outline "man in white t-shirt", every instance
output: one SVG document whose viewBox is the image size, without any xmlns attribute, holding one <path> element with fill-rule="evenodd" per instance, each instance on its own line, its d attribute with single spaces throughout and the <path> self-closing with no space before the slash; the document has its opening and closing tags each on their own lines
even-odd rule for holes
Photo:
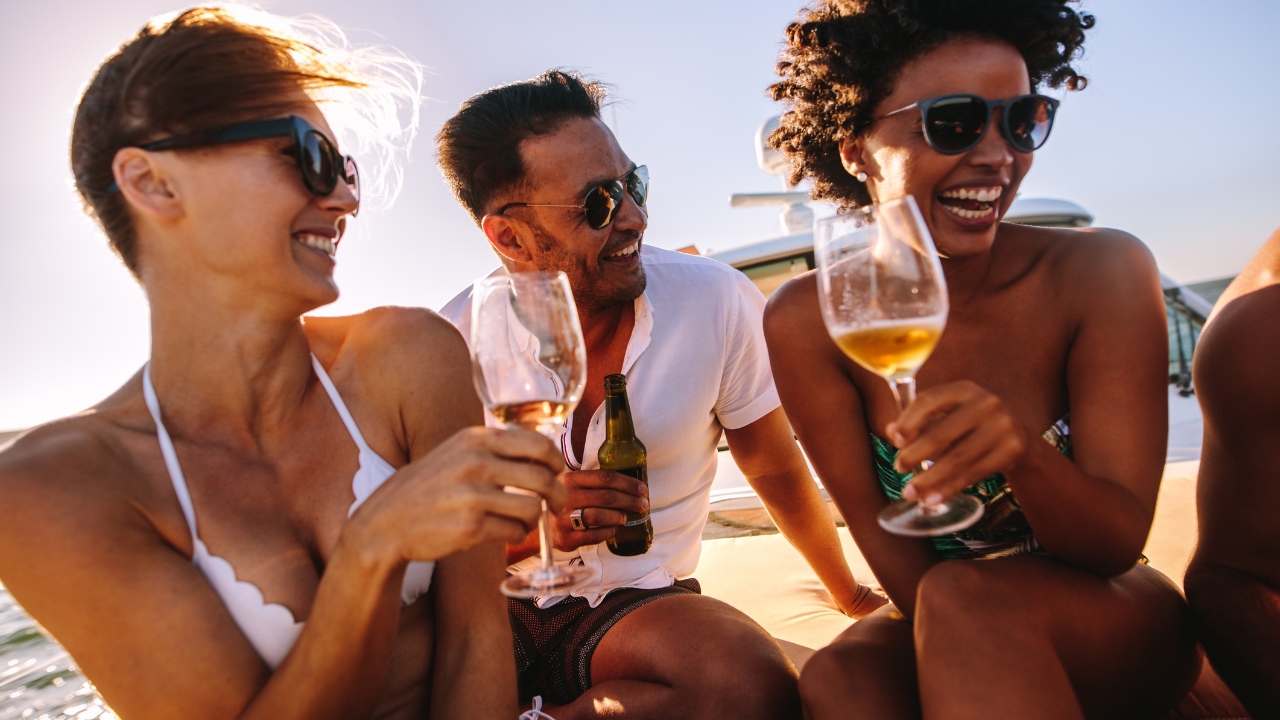
<svg viewBox="0 0 1280 720">
<path fill-rule="evenodd" d="M 604 87 L 566 72 L 550 71 L 532 80 L 495 88 L 468 100 L 437 136 L 439 162 L 446 178 L 502 260 L 498 272 L 564 270 L 575 294 L 588 354 L 588 384 L 561 443 L 568 463 L 569 502 L 555 524 L 556 560 L 583 564 L 592 574 L 589 586 L 565 596 L 510 601 L 521 698 L 544 697 L 560 720 L 624 711 L 627 717 L 682 717 L 784 718 L 800 716 L 794 669 L 774 640 L 739 610 L 702 595 L 693 574 L 698 562 L 719 438 L 723 430 L 735 459 L 788 538 L 814 567 L 842 609 L 859 617 L 884 602 L 855 583 L 843 557 L 834 524 L 798 450 L 774 389 L 762 332 L 763 296 L 740 272 L 712 260 L 644 246 L 648 171 L 629 160 L 598 115 Z M 648 488 L 619 473 L 600 470 L 596 455 L 603 439 L 603 377 L 625 373 L 636 433 L 648 450 Z M 655 539 L 647 554 L 617 557 L 605 545 L 629 512 L 650 510 Z M 468 287 L 441 311 L 469 338 L 472 297 Z M 537 533 L 509 551 L 509 562 L 536 562 Z"/>
</svg>

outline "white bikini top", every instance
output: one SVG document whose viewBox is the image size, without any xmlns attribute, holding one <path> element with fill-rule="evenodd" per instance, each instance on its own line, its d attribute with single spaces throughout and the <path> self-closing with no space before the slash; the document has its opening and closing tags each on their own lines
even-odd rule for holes
<svg viewBox="0 0 1280 720">
<path fill-rule="evenodd" d="M 144 369 L 144 398 L 156 424 L 158 438 L 170 478 L 192 534 L 194 550 L 192 560 L 219 596 L 236 623 L 264 661 L 274 670 L 284 659 L 295 643 L 306 622 L 296 622 L 290 610 L 281 604 L 266 603 L 260 589 L 250 582 L 238 580 L 231 564 L 223 558 L 211 554 L 199 537 L 192 501 L 170 437 L 162 421 L 159 404 L 150 376 L 149 363 Z M 326 371 L 313 354 L 312 363 L 316 373 L 359 451 L 359 467 L 352 482 L 355 499 L 348 512 L 348 518 L 396 469 L 368 446 Z M 434 568 L 433 562 L 415 562 L 408 565 L 402 587 L 402 603 L 408 606 L 429 589 Z"/>
</svg>

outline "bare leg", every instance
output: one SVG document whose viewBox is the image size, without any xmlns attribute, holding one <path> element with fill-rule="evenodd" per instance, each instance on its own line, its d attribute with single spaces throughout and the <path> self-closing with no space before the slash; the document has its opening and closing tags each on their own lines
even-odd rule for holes
<svg viewBox="0 0 1280 720">
<path fill-rule="evenodd" d="M 799 683 L 806 719 L 811 720 L 905 720 L 920 717 L 912 626 L 892 605 L 886 605 L 854 624 L 826 647 L 817 651 L 806 664 Z"/>
<path fill-rule="evenodd" d="M 1186 588 L 1198 631 L 1213 667 L 1256 718 L 1280 717 L 1280 591 L 1250 574 L 1233 569 L 1194 562 L 1186 575 Z"/>
<path fill-rule="evenodd" d="M 1151 716 L 1168 708 L 1192 685 L 1199 667 L 1185 604 L 1175 585 L 1157 571 L 1142 565 L 1117 578 L 1105 579 L 1040 556 L 1023 556 L 998 560 L 944 562 L 927 572 L 918 588 L 915 636 L 921 700 L 925 718 L 1127 718 Z"/>
<path fill-rule="evenodd" d="M 571 704 L 547 710 L 559 720 L 605 717 L 630 718 L 736 718 L 770 720 L 800 717 L 795 669 L 775 641 L 750 618 L 723 602 L 701 595 L 675 595 L 652 601 L 620 619 L 605 635 L 591 659 L 592 688 Z"/>
</svg>

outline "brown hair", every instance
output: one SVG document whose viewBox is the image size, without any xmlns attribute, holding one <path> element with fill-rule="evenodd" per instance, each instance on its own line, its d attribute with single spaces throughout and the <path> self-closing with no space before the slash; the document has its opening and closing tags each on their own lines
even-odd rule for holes
<svg viewBox="0 0 1280 720">
<path fill-rule="evenodd" d="M 196 132 L 231 123 L 282 116 L 298 105 L 289 96 L 300 91 L 320 100 L 328 89 L 365 89 L 365 78 L 337 54 L 300 38 L 288 21 L 262 12 L 239 8 L 197 7 L 168 18 L 152 20 L 100 66 L 80 100 L 74 121 L 71 144 L 71 163 L 76 186 L 88 213 L 100 223 L 113 249 L 136 277 L 139 264 L 136 232 L 122 194 L 114 189 L 112 162 L 118 150 L 174 134 Z M 412 124 L 416 126 L 416 103 Z"/>
<path fill-rule="evenodd" d="M 852 178 L 841 163 L 838 146 L 842 139 L 853 136 L 870 120 L 875 107 L 892 92 L 900 70 L 910 60 L 955 38 L 972 37 L 1007 42 L 1019 51 L 1026 63 L 1033 91 L 1042 85 L 1080 90 L 1088 83 L 1070 63 L 1081 53 L 1086 31 L 1094 26 L 1094 16 L 1071 8 L 1078 0 L 818 0 L 786 28 L 786 44 L 776 69 L 782 80 L 769 88 L 771 96 L 788 107 L 768 143 L 785 152 L 790 165 L 789 182 L 794 185 L 809 177 L 813 182 L 812 197 L 835 201 L 843 208 L 871 203 L 866 187 Z"/>
<path fill-rule="evenodd" d="M 478 224 L 495 195 L 519 185 L 527 171 L 520 153 L 520 143 L 531 137 L 555 132 L 565 121 L 575 118 L 598 118 L 608 88 L 602 83 L 586 79 L 577 73 L 552 69 L 535 78 L 489 89 L 466 100 L 456 115 L 446 121 L 436 138 L 438 162 L 447 184 Z"/>
</svg>

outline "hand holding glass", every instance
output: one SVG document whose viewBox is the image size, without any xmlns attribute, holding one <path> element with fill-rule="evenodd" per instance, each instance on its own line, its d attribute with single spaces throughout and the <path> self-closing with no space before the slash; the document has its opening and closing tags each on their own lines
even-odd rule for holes
<svg viewBox="0 0 1280 720">
<path fill-rule="evenodd" d="M 478 282 L 473 292 L 470 346 L 474 384 L 483 403 L 501 423 L 538 431 L 555 443 L 564 431 L 564 423 L 579 403 L 586 378 L 585 345 L 569 282 L 564 273 L 510 273 Z M 584 567 L 558 566 L 554 563 L 550 512 L 544 498 L 539 526 L 541 562 L 540 568 L 507 577 L 500 589 L 510 597 L 530 598 L 565 593 L 584 584 L 591 573 Z"/>
<path fill-rule="evenodd" d="M 854 362 L 887 380 L 901 412 L 915 400 L 915 375 L 938 343 L 948 316 L 948 295 L 940 262 L 927 227 L 912 196 L 820 220 L 815 231 L 815 255 L 818 267 L 820 301 L 826 328 L 839 348 Z M 975 497 L 962 493 L 936 504 L 901 500 L 884 509 L 878 517 L 881 526 L 891 533 L 912 536 L 934 536 L 952 533 L 973 525 L 983 514 L 983 504 Z"/>
</svg>

